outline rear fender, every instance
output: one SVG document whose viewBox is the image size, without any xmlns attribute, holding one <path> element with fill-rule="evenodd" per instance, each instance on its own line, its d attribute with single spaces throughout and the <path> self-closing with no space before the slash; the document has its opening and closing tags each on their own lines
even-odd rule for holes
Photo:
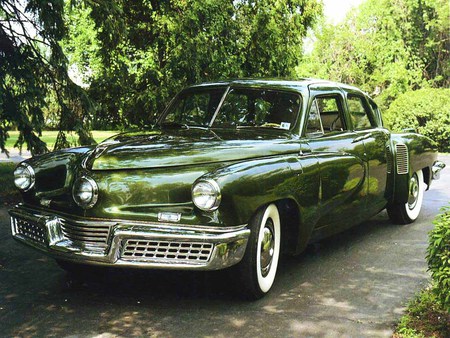
<svg viewBox="0 0 450 338">
<path fill-rule="evenodd" d="M 392 173 L 394 184 L 393 195 L 391 203 L 406 203 L 408 198 L 409 180 L 416 171 L 420 170 L 424 170 L 424 178 L 427 184 L 430 184 L 429 174 L 433 165 L 437 158 L 437 151 L 432 140 L 424 136 L 414 133 L 408 133 L 404 134 L 392 134 L 392 155 L 394 160 Z"/>
</svg>

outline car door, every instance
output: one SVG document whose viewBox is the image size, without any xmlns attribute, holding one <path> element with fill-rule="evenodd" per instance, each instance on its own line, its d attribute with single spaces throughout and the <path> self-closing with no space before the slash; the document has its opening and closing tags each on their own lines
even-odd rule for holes
<svg viewBox="0 0 450 338">
<path fill-rule="evenodd" d="M 364 160 L 368 169 L 368 179 L 366 208 L 369 216 L 378 212 L 386 206 L 387 200 L 387 193 L 386 188 L 388 167 L 387 169 L 387 150 L 389 137 L 389 133 L 386 129 L 382 127 L 381 122 L 377 117 L 365 95 L 359 92 L 350 90 L 345 90 L 348 113 L 353 131 L 356 135 L 356 139 L 362 141 L 364 145 Z"/>
<path fill-rule="evenodd" d="M 365 151 L 363 140 L 350 128 L 351 124 L 346 115 L 345 94 L 338 88 L 320 86 L 314 87 L 310 86 L 310 97 L 303 136 L 304 143 L 308 145 L 311 152 L 317 158 L 320 169 L 320 177 L 318 217 L 314 231 L 314 237 L 320 238 L 356 224 L 365 218 L 365 208 L 367 185 L 367 168 L 364 162 Z"/>
</svg>

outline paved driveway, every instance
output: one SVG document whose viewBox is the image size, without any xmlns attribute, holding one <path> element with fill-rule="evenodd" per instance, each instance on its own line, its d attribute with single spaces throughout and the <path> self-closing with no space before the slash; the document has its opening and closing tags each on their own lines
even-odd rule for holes
<svg viewBox="0 0 450 338">
<path fill-rule="evenodd" d="M 402 313 L 405 302 L 428 283 L 424 257 L 427 244 L 427 232 L 433 227 L 431 223 L 439 208 L 450 201 L 450 167 L 426 194 L 420 219 L 412 225 L 400 226 L 392 225 L 384 212 L 355 228 L 309 247 L 307 251 L 298 257 L 283 259 L 273 291 L 261 301 L 245 302 L 232 295 L 226 275 L 222 273 L 152 272 L 133 273 L 121 270 L 109 271 L 84 281 L 72 280 L 50 259 L 13 241 L 10 235 L 6 208 L 0 208 L 0 336 L 83 336 L 103 337 L 126 336 L 187 337 L 211 336 L 218 337 L 283 337 L 292 336 L 349 337 L 386 337 L 391 335 L 393 326 Z M 450 156 L 442 156 L 442 160 L 450 165 Z"/>
</svg>

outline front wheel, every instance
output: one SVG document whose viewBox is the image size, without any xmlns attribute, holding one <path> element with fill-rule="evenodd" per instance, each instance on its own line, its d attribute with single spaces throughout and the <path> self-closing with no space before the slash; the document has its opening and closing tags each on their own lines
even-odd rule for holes
<svg viewBox="0 0 450 338">
<path fill-rule="evenodd" d="M 387 211 L 390 218 L 394 223 L 399 224 L 408 224 L 414 222 L 418 218 L 421 209 L 425 187 L 422 170 L 419 170 L 412 175 L 409 182 L 408 193 L 408 201 L 403 204 L 394 204 L 387 207 Z"/>
<path fill-rule="evenodd" d="M 274 282 L 275 278 L 280 254 L 281 238 L 281 228 L 279 212 L 275 204 L 271 204 L 264 208 L 259 210 L 249 224 L 251 231 L 245 255 L 237 267 L 239 282 L 238 289 L 246 298 L 255 299 L 259 299 L 269 292 Z"/>
</svg>

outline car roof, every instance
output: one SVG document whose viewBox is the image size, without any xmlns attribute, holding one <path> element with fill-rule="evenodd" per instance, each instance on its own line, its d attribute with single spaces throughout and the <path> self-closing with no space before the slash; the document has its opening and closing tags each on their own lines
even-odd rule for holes
<svg viewBox="0 0 450 338">
<path fill-rule="evenodd" d="M 301 78 L 296 80 L 276 79 L 269 79 L 248 78 L 244 79 L 236 79 L 201 83 L 188 88 L 197 88 L 215 86 L 240 86 L 247 87 L 270 88 L 289 89 L 300 90 L 308 87 L 314 85 L 335 88 L 340 88 L 355 91 L 362 92 L 359 88 L 341 83 L 321 79 L 307 78 Z"/>
</svg>

